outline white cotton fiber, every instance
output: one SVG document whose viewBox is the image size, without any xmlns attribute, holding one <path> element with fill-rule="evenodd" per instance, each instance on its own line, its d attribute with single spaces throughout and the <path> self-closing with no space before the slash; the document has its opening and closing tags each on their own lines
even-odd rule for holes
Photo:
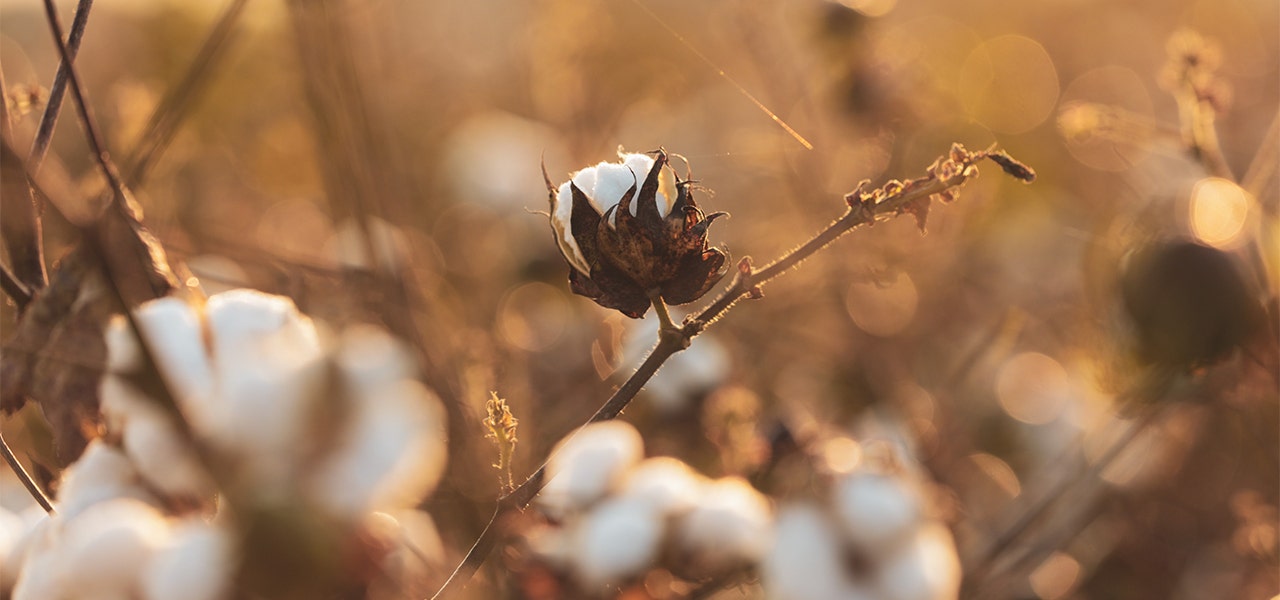
<svg viewBox="0 0 1280 600">
<path fill-rule="evenodd" d="M 536 500 L 539 507 L 554 518 L 562 518 L 572 511 L 581 510 L 602 497 L 619 483 L 625 471 L 639 461 L 643 453 L 643 440 L 634 427 L 624 422 L 616 420 L 590 424 L 561 441 L 552 452 L 547 471 L 548 482 Z"/>
</svg>

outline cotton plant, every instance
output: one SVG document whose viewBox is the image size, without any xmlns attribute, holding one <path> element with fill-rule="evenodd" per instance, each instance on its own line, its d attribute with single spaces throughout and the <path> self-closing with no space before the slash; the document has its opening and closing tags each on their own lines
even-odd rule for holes
<svg viewBox="0 0 1280 600">
<path fill-rule="evenodd" d="M 535 555 L 549 567 L 565 572 L 582 593 L 602 595 L 612 587 L 632 582 L 650 570 L 661 566 L 693 579 L 747 570 L 766 552 L 772 508 L 770 500 L 739 477 L 708 478 L 671 456 L 643 458 L 643 441 L 634 427 L 619 420 L 589 425 L 559 443 L 552 453 L 548 471 L 551 480 L 534 504 L 549 521 L 531 533 L 528 541 Z"/>
<path fill-rule="evenodd" d="M 547 569 L 558 576 L 570 594 L 609 598 L 659 569 L 689 582 L 724 581 L 757 582 L 767 598 L 782 600 L 948 600 L 958 596 L 960 565 L 949 529 L 931 511 L 927 485 L 904 460 L 841 460 L 841 470 L 835 473 L 818 457 L 804 462 L 821 493 L 809 498 L 770 498 L 738 476 L 711 478 L 673 457 L 643 457 L 642 439 L 631 425 L 614 421 L 589 425 L 562 441 L 552 453 L 547 473 L 552 479 L 534 505 L 547 522 L 532 529 L 526 539 L 533 561 L 532 569 Z M 844 445 L 857 453 L 860 446 L 855 442 Z"/>
<path fill-rule="evenodd" d="M 134 309 L 131 322 L 118 318 L 107 329 L 108 360 L 100 391 L 105 430 L 63 474 L 52 514 L 37 521 L 6 547 L 5 583 L 11 581 L 13 598 L 99 597 L 104 598 L 227 598 L 251 582 L 263 548 L 253 543 L 294 527 L 352 547 L 323 549 L 335 556 L 355 554 L 377 566 L 364 582 L 389 598 L 396 594 L 387 577 L 425 578 L 442 551 L 431 518 L 415 508 L 435 487 L 446 463 L 443 409 L 431 391 L 417 381 L 414 364 L 406 350 L 382 329 L 359 325 L 334 334 L 302 315 L 288 298 L 236 289 L 196 302 L 169 296 Z M 180 424 L 160 396 L 168 396 L 186 424 Z M 159 377 L 145 372 L 146 357 L 153 358 Z M 345 577 L 359 579 L 361 570 L 348 565 Z M 0 521 L 9 537 L 14 524 Z M 146 343 L 140 345 L 133 323 Z"/>
<path fill-rule="evenodd" d="M 783 600 L 861 599 L 872 600 L 946 600 L 958 597 L 961 570 L 954 541 L 946 525 L 931 515 L 925 483 L 897 461 L 865 461 L 846 472 L 834 474 L 823 497 L 788 501 L 779 508 L 772 532 L 772 544 L 760 567 L 761 581 L 768 597 Z"/>
</svg>

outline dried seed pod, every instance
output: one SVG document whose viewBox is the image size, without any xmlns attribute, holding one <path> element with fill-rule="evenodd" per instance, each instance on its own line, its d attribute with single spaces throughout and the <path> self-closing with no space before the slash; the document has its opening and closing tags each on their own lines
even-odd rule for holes
<svg viewBox="0 0 1280 600">
<path fill-rule="evenodd" d="M 643 154 L 620 154 L 621 163 L 601 163 L 574 173 L 570 180 L 555 188 L 547 177 L 552 227 L 562 254 L 572 268 L 569 278 L 572 290 L 608 308 L 615 309 L 632 318 L 641 318 L 655 296 L 670 304 L 684 304 L 698 299 L 723 277 L 727 254 L 721 249 L 707 246 L 708 225 L 724 213 L 704 214 L 694 201 L 691 181 L 676 179 L 674 200 L 659 191 L 662 170 L 667 164 L 667 154 L 659 149 L 653 158 Z"/>
</svg>

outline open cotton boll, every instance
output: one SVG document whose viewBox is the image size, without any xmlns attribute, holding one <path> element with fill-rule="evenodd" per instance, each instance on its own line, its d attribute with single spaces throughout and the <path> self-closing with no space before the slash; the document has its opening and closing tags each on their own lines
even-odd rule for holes
<svg viewBox="0 0 1280 600">
<path fill-rule="evenodd" d="M 664 515 L 680 514 L 693 507 L 702 493 L 702 488 L 708 481 L 705 477 L 695 472 L 686 463 L 670 457 L 654 457 L 643 461 L 628 473 L 621 489 L 620 496 L 640 500 L 652 506 Z"/>
<path fill-rule="evenodd" d="M 142 478 L 152 486 L 170 497 L 203 497 L 211 495 L 215 487 L 188 442 L 177 431 L 170 417 L 155 407 L 151 407 L 152 412 L 137 414 L 128 421 L 124 429 L 122 440 L 124 450 Z"/>
<path fill-rule="evenodd" d="M 624 194 L 634 185 L 637 189 L 634 198 L 654 163 L 654 158 L 645 154 L 619 153 L 620 163 L 603 161 L 594 166 L 585 168 L 572 174 L 569 180 L 558 187 L 552 221 L 561 225 L 557 228 L 558 240 L 562 253 L 578 271 L 590 274 L 590 266 L 586 262 L 568 225 L 571 221 L 573 201 L 570 182 L 585 194 L 591 205 L 601 214 L 620 203 Z M 665 217 L 670 209 L 670 204 L 665 194 L 660 191 L 656 195 L 656 202 L 659 215 Z M 629 209 L 633 215 L 637 215 L 638 203 L 632 202 Z M 610 223 L 615 223 L 611 214 Z"/>
<path fill-rule="evenodd" d="M 643 453 L 643 441 L 637 430 L 629 424 L 616 420 L 590 424 L 559 442 L 552 452 L 548 465 L 548 482 L 536 500 L 539 507 L 552 518 L 563 518 L 571 512 L 584 508 L 602 497 L 618 483 L 626 470 L 639 461 Z"/>
<path fill-rule="evenodd" d="M 646 571 L 658 555 L 664 535 L 664 518 L 654 505 L 637 498 L 612 498 L 591 509 L 573 529 L 571 559 L 577 576 L 588 590 L 623 581 Z"/>
<path fill-rule="evenodd" d="M 190 412 L 193 407 L 207 405 L 212 389 L 212 373 L 203 339 L 202 327 L 199 314 L 184 300 L 174 297 L 165 297 L 145 303 L 135 311 L 135 319 L 145 338 L 159 370 L 184 412 Z M 127 329 L 129 325 L 122 317 L 113 322 L 112 327 L 122 326 Z"/>
<path fill-rule="evenodd" d="M 38 541 L 44 538 L 46 529 L 50 528 L 51 518 L 39 505 L 34 504 L 17 515 L 21 522 L 18 536 L 8 550 L 7 555 L 0 556 L 0 598 L 5 597 L 4 593 L 12 590 L 21 573 L 26 567 L 28 555 L 32 553 L 32 548 L 38 545 Z"/>
<path fill-rule="evenodd" d="M 810 504 L 783 507 L 779 512 L 773 530 L 773 542 L 760 567 L 761 578 L 768 598 L 779 600 L 868 600 L 872 598 L 865 589 L 856 586 L 847 573 L 841 555 L 840 541 L 829 520 L 822 511 Z"/>
<path fill-rule="evenodd" d="M 232 588 L 231 579 L 234 573 L 234 543 L 227 531 L 199 519 L 189 519 L 174 526 L 167 542 L 158 549 L 142 571 L 141 582 L 142 597 L 147 600 L 164 600 L 178 598 L 189 600 L 216 600 L 229 597 Z"/>
<path fill-rule="evenodd" d="M 317 396 L 325 382 L 323 351 L 313 323 L 298 312 L 290 299 L 249 290 L 236 290 L 210 297 L 205 310 L 211 343 L 219 399 L 213 415 L 210 436 L 224 451 L 241 456 L 253 482 L 284 482 L 296 456 L 295 449 L 301 446 Z"/>
<path fill-rule="evenodd" d="M 65 597 L 60 571 L 60 555 L 55 543 L 53 521 L 47 520 L 24 542 L 25 548 L 18 564 L 4 563 L 3 568 L 6 580 L 12 575 L 14 583 L 11 600 L 43 600 Z"/>
<path fill-rule="evenodd" d="M 8 576 L 8 565 L 19 563 L 22 549 L 22 542 L 27 532 L 27 526 L 23 518 L 5 508 L 0 507 L 0 597 L 12 589 L 13 579 Z"/>
<path fill-rule="evenodd" d="M 834 498 L 835 511 L 844 528 L 846 537 L 859 548 L 880 550 L 899 541 L 912 533 L 922 517 L 922 499 L 917 491 L 900 478 L 863 471 L 841 477 L 835 485 Z"/>
<path fill-rule="evenodd" d="M 876 577 L 880 599 L 888 600 L 952 600 L 958 597 L 961 578 L 961 568 L 952 536 L 945 526 L 936 523 L 921 527 L 912 535 L 907 544 L 898 549 L 881 566 Z"/>
<path fill-rule="evenodd" d="M 132 498 L 154 503 L 154 497 L 139 485 L 138 474 L 128 457 L 116 449 L 98 440 L 92 440 L 79 459 L 64 471 L 59 489 L 57 505 L 59 517 L 69 520 L 97 503 L 117 498 Z"/>
<path fill-rule="evenodd" d="M 677 539 L 680 545 L 691 557 L 696 566 L 714 571 L 757 562 L 770 546 L 770 507 L 768 499 L 740 477 L 725 477 L 703 485 L 703 492 L 692 509 L 677 521 Z"/>
<path fill-rule="evenodd" d="M 354 516 L 372 508 L 394 508 L 414 505 L 434 487 L 446 465 L 446 441 L 443 409 L 438 399 L 419 382 L 412 380 L 399 380 L 385 383 L 378 387 L 353 392 L 353 414 L 348 419 L 330 459 L 321 467 L 314 484 L 318 499 L 334 512 Z"/>
<path fill-rule="evenodd" d="M 139 588 L 139 578 L 142 568 L 169 536 L 169 524 L 153 506 L 131 498 L 118 498 L 93 505 L 77 516 L 63 522 L 57 549 L 62 586 L 67 596 L 77 598 L 133 598 Z"/>
</svg>

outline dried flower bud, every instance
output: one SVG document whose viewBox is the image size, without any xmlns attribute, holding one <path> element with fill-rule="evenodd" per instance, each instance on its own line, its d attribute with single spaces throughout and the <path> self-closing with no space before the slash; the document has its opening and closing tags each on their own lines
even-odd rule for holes
<svg viewBox="0 0 1280 600">
<path fill-rule="evenodd" d="M 658 190 L 662 168 L 667 165 L 667 154 L 659 149 L 653 158 L 643 154 L 620 154 L 621 163 L 601 163 L 574 173 L 570 180 L 555 188 L 547 177 L 552 225 L 560 250 L 572 268 L 569 278 L 572 290 L 608 308 L 616 309 L 632 318 L 641 318 L 657 295 L 670 304 L 684 304 L 698 299 L 725 275 L 722 268 L 728 258 L 722 249 L 707 247 L 707 230 L 712 221 L 725 213 L 704 214 L 694 201 L 690 181 L 676 178 L 674 202 Z"/>
</svg>

